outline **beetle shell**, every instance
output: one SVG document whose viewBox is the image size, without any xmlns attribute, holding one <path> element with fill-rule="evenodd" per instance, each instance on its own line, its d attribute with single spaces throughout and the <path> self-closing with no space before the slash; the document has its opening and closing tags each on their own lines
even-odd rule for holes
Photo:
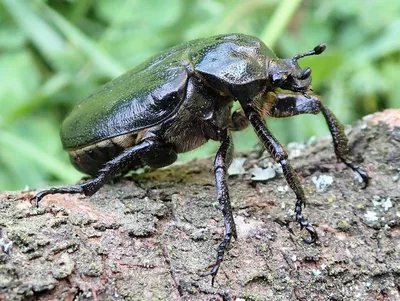
<svg viewBox="0 0 400 301">
<path fill-rule="evenodd" d="M 199 39 L 172 48 L 148 60 L 137 67 L 105 85 L 97 91 L 79 103 L 64 121 L 61 128 L 61 138 L 64 148 L 68 150 L 74 150 L 97 143 L 103 140 L 148 128 L 161 123 L 176 113 L 185 99 L 186 87 L 188 79 L 194 72 L 201 73 L 207 82 L 222 94 L 234 95 L 241 85 L 243 94 L 249 89 L 258 91 L 250 86 L 255 82 L 265 81 L 265 57 L 274 55 L 259 39 L 241 34 L 216 36 L 206 39 Z M 248 89 L 243 89 L 247 85 Z"/>
<path fill-rule="evenodd" d="M 240 97 L 252 98 L 268 87 L 267 64 L 274 55 L 258 38 L 240 34 L 214 36 L 206 39 L 194 40 L 172 48 L 150 59 L 127 73 L 108 83 L 79 103 L 63 122 L 61 129 L 61 138 L 64 148 L 69 152 L 72 163 L 78 170 L 94 176 L 104 164 L 118 155 L 124 150 L 137 144 L 148 132 L 157 135 L 164 135 L 163 141 L 174 149 L 177 153 L 189 151 L 202 145 L 210 139 L 219 139 L 204 120 L 211 119 L 218 128 L 227 128 L 229 121 L 231 103 Z M 131 170 L 143 165 L 140 161 L 131 163 Z"/>
</svg>

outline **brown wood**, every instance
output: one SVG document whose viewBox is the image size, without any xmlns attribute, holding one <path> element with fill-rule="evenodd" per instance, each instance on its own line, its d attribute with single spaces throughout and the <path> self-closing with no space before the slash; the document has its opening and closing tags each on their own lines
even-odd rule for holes
<svg viewBox="0 0 400 301">
<path fill-rule="evenodd" d="M 272 161 L 265 152 L 258 151 L 235 156 L 248 158 L 243 166 L 247 174 L 230 177 L 228 181 L 239 240 L 233 241 L 217 275 L 215 287 L 211 287 L 211 279 L 198 276 L 208 272 L 216 257 L 216 250 L 223 237 L 223 217 L 217 206 L 212 164 L 213 158 L 198 160 L 150 173 L 122 179 L 113 185 L 107 185 L 90 198 L 73 195 L 56 195 L 44 197 L 38 210 L 28 202 L 35 192 L 8 192 L 0 194 L 0 246 L 12 242 L 11 252 L 7 253 L 0 249 L 0 300 L 75 300 L 218 300 L 400 300 L 400 110 L 389 110 L 368 117 L 354 126 L 349 134 L 351 156 L 367 170 L 372 179 L 369 187 L 364 191 L 354 178 L 354 173 L 336 160 L 330 138 L 321 139 L 303 149 L 303 145 L 298 144 L 288 150 L 290 154 L 300 153 L 290 161 L 299 174 L 307 194 L 308 206 L 302 211 L 318 232 L 321 241 L 314 245 L 303 244 L 302 237 L 308 232 L 299 230 L 293 214 L 295 198 L 281 175 L 262 183 L 252 183 L 249 169 L 257 165 L 262 168 Z M 313 179 L 322 175 L 332 177 L 333 182 L 324 192 L 317 192 Z"/>
</svg>

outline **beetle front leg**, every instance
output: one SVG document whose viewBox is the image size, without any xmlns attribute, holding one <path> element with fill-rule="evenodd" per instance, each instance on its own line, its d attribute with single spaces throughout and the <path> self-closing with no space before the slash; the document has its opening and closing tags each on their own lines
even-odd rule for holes
<svg viewBox="0 0 400 301">
<path fill-rule="evenodd" d="M 97 192 L 104 184 L 110 181 L 128 167 L 131 162 L 137 157 L 142 157 L 143 162 L 147 164 L 149 150 L 159 147 L 160 143 L 149 140 L 144 140 L 143 142 L 125 151 L 110 161 L 106 163 L 104 167 L 99 171 L 97 176 L 79 185 L 79 187 L 63 188 L 53 188 L 39 192 L 33 198 L 37 207 L 43 197 L 50 194 L 83 194 L 87 196 L 90 196 Z M 174 161 L 176 159 L 176 155 L 172 154 L 171 157 Z"/>
<path fill-rule="evenodd" d="M 368 186 L 369 182 L 369 177 L 366 171 L 362 169 L 357 165 L 347 158 L 348 148 L 347 144 L 348 140 L 345 134 L 343 126 L 333 113 L 324 105 L 322 105 L 321 110 L 324 117 L 328 125 L 333 141 L 335 153 L 338 159 L 338 160 L 342 161 L 345 165 L 349 167 L 360 175 L 364 183 L 363 190 Z"/>
<path fill-rule="evenodd" d="M 303 114 L 315 114 L 322 113 L 328 125 L 333 141 L 335 153 L 338 159 L 360 175 L 362 177 L 364 184 L 364 188 L 368 187 L 369 178 L 368 174 L 362 169 L 354 163 L 347 157 L 348 149 L 347 145 L 348 140 L 345 134 L 343 126 L 332 112 L 323 104 L 321 102 L 318 96 L 312 95 L 307 96 L 296 94 L 277 94 L 274 103 L 270 105 L 268 112 L 269 116 L 278 118 L 287 117 Z"/>
<path fill-rule="evenodd" d="M 227 247 L 229 246 L 232 236 L 237 239 L 236 227 L 232 213 L 227 182 L 227 171 L 232 161 L 233 149 L 232 139 L 228 130 L 225 130 L 221 141 L 221 145 L 216 155 L 214 163 L 214 170 L 217 193 L 217 198 L 221 208 L 224 218 L 225 231 L 223 240 L 218 247 L 217 255 L 217 259 L 210 273 L 205 274 L 201 276 L 212 276 L 212 286 L 214 285 L 214 281 L 219 269 L 220 265 L 223 260 L 224 253 Z"/>
<path fill-rule="evenodd" d="M 291 94 L 276 94 L 276 98 L 273 103 L 270 107 L 268 111 L 268 115 L 273 117 L 278 118 L 294 116 L 302 114 L 317 114 L 320 112 L 322 104 L 318 96 L 313 95 Z"/>
<path fill-rule="evenodd" d="M 295 206 L 296 219 L 300 225 L 301 229 L 305 228 L 311 236 L 303 241 L 310 244 L 315 242 L 318 238 L 317 232 L 305 218 L 302 213 L 302 207 L 305 206 L 305 194 L 298 177 L 294 170 L 287 160 L 288 155 L 286 151 L 269 131 L 261 119 L 257 112 L 250 108 L 246 108 L 245 113 L 264 146 L 275 160 L 277 162 L 281 165 L 286 181 L 295 194 L 297 199 Z"/>
</svg>

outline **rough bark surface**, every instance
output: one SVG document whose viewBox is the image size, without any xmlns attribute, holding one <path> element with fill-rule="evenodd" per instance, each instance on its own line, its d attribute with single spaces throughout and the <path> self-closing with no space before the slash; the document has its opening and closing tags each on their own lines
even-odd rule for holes
<svg viewBox="0 0 400 301">
<path fill-rule="evenodd" d="M 303 212 L 319 233 L 320 240 L 317 244 L 307 245 L 301 239 L 308 233 L 299 230 L 293 219 L 295 196 L 288 188 L 281 174 L 267 181 L 255 181 L 251 179 L 251 168 L 257 166 L 267 170 L 273 162 L 262 150 L 235 157 L 247 158 L 243 166 L 245 173 L 229 177 L 230 192 L 238 233 L 238 240 L 231 243 L 213 288 L 210 277 L 198 276 L 209 271 L 216 258 L 216 249 L 223 236 L 223 219 L 217 204 L 211 158 L 199 160 L 150 173 L 126 177 L 112 185 L 107 185 L 90 198 L 74 195 L 55 195 L 45 197 L 37 210 L 29 201 L 35 192 L 10 192 L 0 194 L 0 300 L 7 300 L 400 300 L 400 110 L 389 110 L 369 117 L 356 124 L 349 132 L 351 156 L 367 170 L 371 178 L 370 186 L 363 190 L 351 170 L 336 162 L 330 138 L 322 139 L 306 145 L 296 144 L 290 147 L 291 161 L 299 175 L 308 197 L 308 205 Z"/>
</svg>

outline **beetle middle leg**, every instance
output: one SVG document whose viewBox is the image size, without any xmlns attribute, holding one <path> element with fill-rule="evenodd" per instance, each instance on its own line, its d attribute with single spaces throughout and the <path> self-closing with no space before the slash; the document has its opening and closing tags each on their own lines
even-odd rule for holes
<svg viewBox="0 0 400 301">
<path fill-rule="evenodd" d="M 279 118 L 282 117 L 288 117 L 303 114 L 315 114 L 322 113 L 328 125 L 333 141 L 336 157 L 346 165 L 359 174 L 363 180 L 365 189 L 368 185 L 369 181 L 369 177 L 367 173 L 353 162 L 347 157 L 348 150 L 347 143 L 348 145 L 348 140 L 345 134 L 343 126 L 332 112 L 323 104 L 321 102 L 317 96 L 312 95 L 307 97 L 307 96 L 295 94 L 276 94 L 276 100 L 270 107 L 267 113 L 270 116 Z"/>
<path fill-rule="evenodd" d="M 175 152 L 170 148 L 157 141 L 145 140 L 139 144 L 125 151 L 105 164 L 103 168 L 99 170 L 97 175 L 95 178 L 88 180 L 76 187 L 53 188 L 39 192 L 33 198 L 37 207 L 41 199 L 45 196 L 51 194 L 83 194 L 87 196 L 90 196 L 97 192 L 103 185 L 110 181 L 115 177 L 123 172 L 125 172 L 132 162 L 139 157 L 143 163 L 156 168 L 171 164 L 176 160 L 177 156 Z"/>
<path fill-rule="evenodd" d="M 214 163 L 214 169 L 217 194 L 217 198 L 221 208 L 224 218 L 225 231 L 223 240 L 218 247 L 217 255 L 217 259 L 210 273 L 208 273 L 201 276 L 212 276 L 212 285 L 214 285 L 214 281 L 217 274 L 224 255 L 225 250 L 229 246 L 232 236 L 237 240 L 237 233 L 231 207 L 227 182 L 227 171 L 232 161 L 233 153 L 233 148 L 232 139 L 229 130 L 224 130 L 221 139 L 221 145 L 217 152 Z"/>
<path fill-rule="evenodd" d="M 275 160 L 277 162 L 281 165 L 286 181 L 295 194 L 297 199 L 295 206 L 296 220 L 300 225 L 301 229 L 305 228 L 311 236 L 308 238 L 304 238 L 305 242 L 310 244 L 315 242 L 318 238 L 317 232 L 305 218 L 302 213 L 302 208 L 305 203 L 305 194 L 300 182 L 297 174 L 287 160 L 288 155 L 286 151 L 268 129 L 264 124 L 258 112 L 252 108 L 244 106 L 244 111 L 259 138 L 267 150 Z"/>
</svg>

